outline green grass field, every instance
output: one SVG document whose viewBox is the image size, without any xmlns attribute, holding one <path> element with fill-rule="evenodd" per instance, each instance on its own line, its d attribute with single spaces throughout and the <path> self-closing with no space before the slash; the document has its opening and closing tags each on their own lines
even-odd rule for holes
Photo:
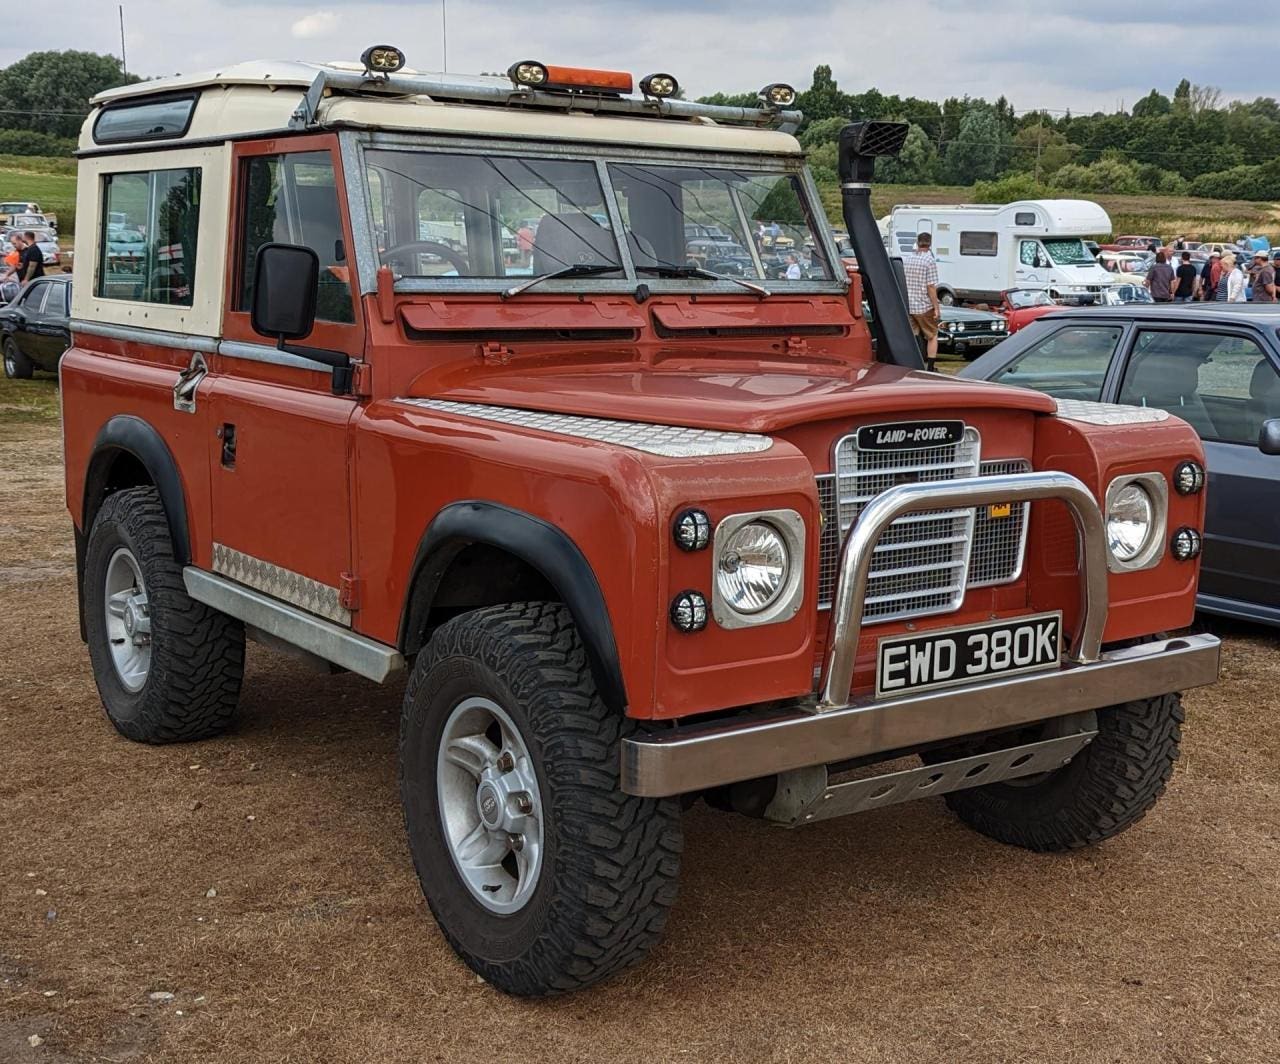
<svg viewBox="0 0 1280 1064">
<path fill-rule="evenodd" d="M 1234 240 L 1245 233 L 1270 235 L 1274 243 L 1280 243 L 1280 204 L 1139 195 L 1090 195 L 1078 197 L 1095 200 L 1107 211 L 1112 221 L 1114 234 L 1156 235 L 1162 237 L 1181 235 L 1200 240 Z M 897 204 L 956 204 L 973 202 L 971 189 L 961 186 L 926 186 L 881 185 L 873 187 L 872 204 L 878 218 L 887 214 Z M 826 186 L 821 189 L 824 206 L 830 219 L 842 225 L 838 186 Z"/>
<path fill-rule="evenodd" d="M 57 214 L 60 242 L 67 247 L 75 227 L 76 163 L 73 159 L 0 155 L 0 200 L 25 200 L 37 202 L 44 210 Z"/>
</svg>

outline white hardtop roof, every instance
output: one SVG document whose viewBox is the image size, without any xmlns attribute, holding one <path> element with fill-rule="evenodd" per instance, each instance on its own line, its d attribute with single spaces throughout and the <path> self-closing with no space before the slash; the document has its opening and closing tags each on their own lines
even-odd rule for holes
<svg viewBox="0 0 1280 1064">
<path fill-rule="evenodd" d="M 382 87 L 372 82 L 368 92 L 347 92 L 348 85 L 362 80 L 363 68 L 359 63 L 317 63 L 255 60 L 209 71 L 164 78 L 106 90 L 91 99 L 94 106 L 81 132 L 80 148 L 87 151 L 103 149 L 91 138 L 98 107 L 151 96 L 197 91 L 202 96 L 185 138 L 148 143 L 148 147 L 176 146 L 184 141 L 220 139 L 293 129 L 290 118 L 320 74 L 341 81 L 319 103 L 312 128 L 332 128 L 339 125 L 407 132 L 428 132 L 593 141 L 736 152 L 800 155 L 800 144 L 791 134 L 774 129 L 717 121 L 715 113 L 738 109 L 706 107 L 675 100 L 658 104 L 623 98 L 629 113 L 596 104 L 589 96 L 572 102 L 561 96 L 555 109 L 535 106 L 505 77 L 401 71 Z M 420 90 L 424 83 L 442 87 L 433 97 Z"/>
<path fill-rule="evenodd" d="M 1045 230 L 1076 235 L 1091 235 L 1111 232 L 1112 226 L 1110 217 L 1100 205 L 1092 201 L 1077 199 L 1042 199 L 1018 201 L 1006 204 L 968 204 L 946 205 L 931 204 L 911 205 L 895 205 L 893 214 L 903 211 L 943 214 L 951 212 L 981 213 L 991 215 L 1024 213 L 1029 211 L 1037 213 L 1037 223 L 1033 226 L 1018 226 L 1015 221 L 1014 228 L 1037 232 Z"/>
</svg>

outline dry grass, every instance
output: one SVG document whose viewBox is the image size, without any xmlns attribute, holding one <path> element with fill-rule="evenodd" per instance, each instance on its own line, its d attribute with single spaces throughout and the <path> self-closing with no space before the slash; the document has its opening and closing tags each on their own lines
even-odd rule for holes
<svg viewBox="0 0 1280 1064">
<path fill-rule="evenodd" d="M 968 832 L 934 799 L 790 833 L 697 808 L 687 816 L 685 879 L 665 944 L 647 965 L 588 994 L 535 1004 L 505 998 L 481 983 L 452 956 L 423 904 L 407 855 L 396 796 L 395 737 L 400 690 L 314 674 L 254 646 L 237 731 L 205 744 L 152 749 L 118 739 L 103 718 L 75 626 L 73 563 L 54 425 L 0 421 L 0 642 L 8 651 L 0 683 L 0 1054 L 5 1064 L 92 1062 L 406 1062 L 505 1059 L 522 1062 L 819 1061 L 1069 1064 L 1272 1062 L 1280 1055 L 1280 753 L 1280 639 L 1263 629 L 1232 630 L 1223 684 L 1189 696 L 1185 755 L 1167 796 L 1139 827 L 1095 850 L 1048 858 L 1002 847 Z"/>
</svg>

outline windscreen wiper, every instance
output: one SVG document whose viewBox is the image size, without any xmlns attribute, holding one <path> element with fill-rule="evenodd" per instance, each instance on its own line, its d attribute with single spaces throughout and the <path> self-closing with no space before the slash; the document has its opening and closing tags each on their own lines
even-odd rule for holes
<svg viewBox="0 0 1280 1064">
<path fill-rule="evenodd" d="M 510 288 L 501 293 L 501 299 L 509 299 L 543 282 L 558 278 L 591 276 L 604 273 L 620 271 L 622 267 L 618 264 L 592 263 L 588 264 L 576 263 L 551 272 L 539 275 Z"/>
<path fill-rule="evenodd" d="M 635 271 L 639 274 L 648 274 L 665 278 L 700 278 L 729 281 L 748 289 L 762 298 L 768 298 L 772 294 L 770 290 L 758 284 L 734 276 L 721 274 L 701 267 L 691 266 L 676 266 L 658 265 L 656 266 L 638 266 Z"/>
</svg>

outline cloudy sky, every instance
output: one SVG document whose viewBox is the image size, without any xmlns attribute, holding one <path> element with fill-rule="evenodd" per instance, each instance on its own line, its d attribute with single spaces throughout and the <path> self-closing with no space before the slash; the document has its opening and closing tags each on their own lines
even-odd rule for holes
<svg viewBox="0 0 1280 1064">
<path fill-rule="evenodd" d="M 501 71 L 518 58 L 676 74 L 691 97 L 718 90 L 747 92 L 775 80 L 807 86 L 814 65 L 830 63 L 842 88 L 941 98 L 951 95 L 1007 96 L 1018 109 L 1110 110 L 1131 104 L 1154 86 L 1169 94 L 1181 76 L 1220 87 L 1231 98 L 1279 94 L 1280 26 L 1256 21 L 1241 4 L 1180 0 L 1145 5 L 1127 0 L 1075 0 L 1057 14 L 1023 0 L 595 0 L 442 0 L 447 6 L 448 68 L 458 72 Z M 148 76 L 189 72 L 250 58 L 355 59 L 365 44 L 385 41 L 402 47 L 417 70 L 439 70 L 442 62 L 441 0 L 124 0 L 129 70 Z M 116 0 L 54 0 L 49 4 L 8 4 L 0 63 L 8 63 L 36 47 L 120 53 Z"/>
</svg>

